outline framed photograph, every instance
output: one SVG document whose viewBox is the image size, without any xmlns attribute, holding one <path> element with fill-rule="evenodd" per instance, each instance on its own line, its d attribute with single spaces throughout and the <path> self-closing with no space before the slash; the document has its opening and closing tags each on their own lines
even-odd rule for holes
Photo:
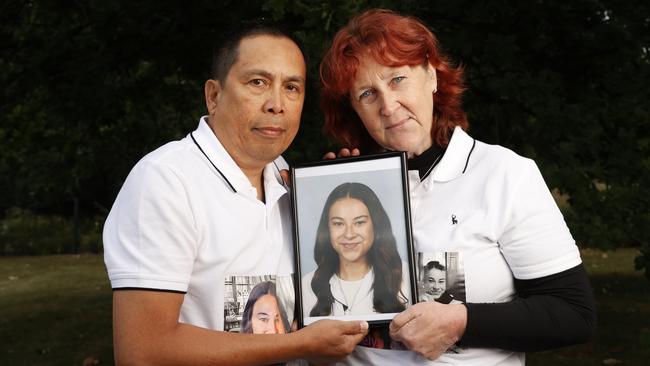
<svg viewBox="0 0 650 366">
<path fill-rule="evenodd" d="M 300 328 L 321 319 L 366 320 L 372 325 L 386 324 L 396 315 L 417 301 L 415 263 L 411 233 L 406 158 L 404 153 L 391 152 L 360 157 L 342 158 L 295 166 L 292 170 L 295 256 L 296 262 L 296 316 Z"/>
</svg>

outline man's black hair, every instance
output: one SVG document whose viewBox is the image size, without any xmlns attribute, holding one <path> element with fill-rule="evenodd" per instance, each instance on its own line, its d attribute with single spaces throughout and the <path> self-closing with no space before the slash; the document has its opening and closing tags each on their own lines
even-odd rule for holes
<svg viewBox="0 0 650 366">
<path fill-rule="evenodd" d="M 239 46 L 242 40 L 246 38 L 261 35 L 267 35 L 287 38 L 294 42 L 300 50 L 305 59 L 305 54 L 299 42 L 286 28 L 279 24 L 263 18 L 242 22 L 235 26 L 230 28 L 230 31 L 222 37 L 222 41 L 213 48 L 213 57 L 210 77 L 223 83 L 232 65 L 237 61 Z"/>
</svg>

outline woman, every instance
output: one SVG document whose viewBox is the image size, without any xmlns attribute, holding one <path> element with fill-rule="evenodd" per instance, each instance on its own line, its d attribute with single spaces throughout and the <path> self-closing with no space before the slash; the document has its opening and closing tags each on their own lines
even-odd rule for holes
<svg viewBox="0 0 650 366">
<path fill-rule="evenodd" d="M 251 291 L 243 312 L 242 319 L 242 333 L 265 334 L 285 334 L 288 326 L 286 319 L 279 304 L 276 293 L 276 287 L 274 283 L 270 281 L 266 281 L 255 285 Z"/>
<path fill-rule="evenodd" d="M 466 304 L 418 303 L 395 317 L 390 326 L 391 337 L 404 343 L 413 353 L 358 347 L 346 361 L 352 364 L 421 364 L 426 361 L 421 356 L 444 364 L 523 365 L 525 351 L 541 350 L 587 341 L 596 327 L 593 295 L 575 243 L 535 164 L 505 148 L 476 141 L 467 134 L 468 122 L 461 105 L 463 69 L 454 66 L 441 50 L 435 37 L 421 21 L 384 10 L 370 10 L 356 17 L 337 33 L 321 64 L 322 104 L 326 119 L 325 128 L 343 147 L 359 147 L 362 151 L 401 150 L 408 153 L 411 208 L 416 252 L 462 252 L 465 263 Z M 444 353 L 455 344 L 463 348 Z"/>
<path fill-rule="evenodd" d="M 317 269 L 313 272 L 306 274 L 303 279 L 303 294 L 305 301 L 304 310 L 311 316 L 366 315 L 372 313 L 395 313 L 403 311 L 407 302 L 407 281 L 403 280 L 403 264 L 398 253 L 389 218 L 375 193 L 366 185 L 359 183 L 345 183 L 336 187 L 329 195 L 324 206 L 318 226 L 314 254 Z"/>
<path fill-rule="evenodd" d="M 433 301 L 439 298 L 446 290 L 447 282 L 446 267 L 437 261 L 429 261 L 422 269 L 420 277 L 420 286 L 419 301 Z"/>
</svg>

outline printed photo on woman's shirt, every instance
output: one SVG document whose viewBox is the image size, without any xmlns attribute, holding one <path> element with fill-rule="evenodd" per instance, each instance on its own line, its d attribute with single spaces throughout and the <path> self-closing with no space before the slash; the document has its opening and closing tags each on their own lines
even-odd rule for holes
<svg viewBox="0 0 650 366">
<path fill-rule="evenodd" d="M 466 302 L 465 280 L 463 260 L 460 252 L 429 252 L 429 253 L 417 252 L 417 280 L 418 302 L 435 301 L 446 304 L 461 303 Z"/>
<path fill-rule="evenodd" d="M 290 332 L 294 317 L 295 293 L 291 276 L 283 276 L 267 275 L 265 276 L 227 276 L 225 282 L 224 317 L 224 330 L 230 332 L 260 334 L 282 334 Z"/>
</svg>

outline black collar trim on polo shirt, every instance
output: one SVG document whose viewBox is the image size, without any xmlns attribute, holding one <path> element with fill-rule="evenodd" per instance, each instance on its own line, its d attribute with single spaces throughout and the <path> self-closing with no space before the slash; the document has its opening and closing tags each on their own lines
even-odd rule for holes
<svg viewBox="0 0 650 366">
<path fill-rule="evenodd" d="M 207 158 L 210 163 L 216 170 L 224 180 L 232 191 L 234 192 L 232 193 L 237 193 L 236 189 L 234 187 L 224 174 L 222 172 L 212 161 L 201 147 L 193 136 L 193 133 L 189 133 L 194 143 L 198 148 L 203 155 Z"/>
<path fill-rule="evenodd" d="M 207 159 L 224 180 L 229 187 L 234 193 L 238 193 L 234 187 L 230 182 L 225 175 L 213 162 L 198 143 L 194 137 L 192 132 L 190 135 L 194 143 Z M 289 190 L 289 188 L 282 178 L 281 173 L 280 175 L 281 170 L 278 166 L 274 160 L 273 163 L 280 176 L 280 180 L 285 189 Z"/>
<path fill-rule="evenodd" d="M 464 168 L 462 172 L 462 174 L 464 174 L 467 168 L 469 161 L 469 160 L 471 156 L 473 151 L 476 144 L 476 139 L 473 139 L 473 143 L 469 153 L 467 157 L 467 159 Z"/>
<path fill-rule="evenodd" d="M 438 163 L 444 154 L 446 149 L 441 147 L 434 144 L 428 149 L 418 156 L 408 160 L 408 170 L 418 170 L 420 180 L 424 180 L 430 174 L 433 169 Z"/>
</svg>

